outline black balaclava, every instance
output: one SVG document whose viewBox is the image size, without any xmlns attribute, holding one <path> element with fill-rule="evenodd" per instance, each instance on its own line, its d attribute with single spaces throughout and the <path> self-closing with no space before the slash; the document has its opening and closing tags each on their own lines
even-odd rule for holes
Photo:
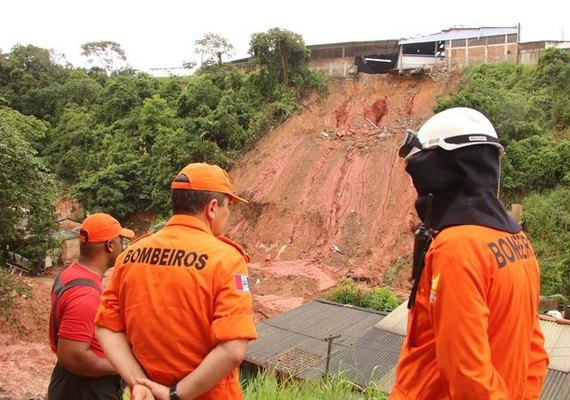
<svg viewBox="0 0 570 400">
<path fill-rule="evenodd" d="M 415 206 L 420 219 L 425 223 L 428 194 L 433 194 L 433 202 L 429 227 L 437 231 L 456 225 L 480 225 L 512 233 L 521 232 L 521 227 L 507 213 L 503 205 L 496 196 L 500 173 L 500 164 L 498 148 L 488 145 L 472 145 L 449 151 L 439 148 L 421 151 L 410 158 L 407 163 L 406 170 L 410 175 L 418 194 Z"/>
</svg>

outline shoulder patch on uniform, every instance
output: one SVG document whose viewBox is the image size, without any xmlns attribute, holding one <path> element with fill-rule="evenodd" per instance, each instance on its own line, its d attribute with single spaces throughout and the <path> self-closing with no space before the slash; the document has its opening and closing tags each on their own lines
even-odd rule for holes
<svg viewBox="0 0 570 400">
<path fill-rule="evenodd" d="M 236 291 L 241 292 L 250 292 L 249 278 L 247 275 L 239 274 L 235 274 L 234 277 L 234 282 L 236 287 Z"/>
<path fill-rule="evenodd" d="M 216 238 L 232 246 L 238 250 L 242 255 L 246 261 L 246 262 L 250 262 L 250 257 L 247 253 L 240 245 L 235 242 L 224 236 L 221 235 Z"/>
</svg>

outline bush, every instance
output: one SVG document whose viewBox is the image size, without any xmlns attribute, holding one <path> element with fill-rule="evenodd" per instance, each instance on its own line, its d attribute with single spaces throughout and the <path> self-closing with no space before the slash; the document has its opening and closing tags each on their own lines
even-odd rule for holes
<svg viewBox="0 0 570 400">
<path fill-rule="evenodd" d="M 401 303 L 397 296 L 387 287 L 381 288 L 375 288 L 371 290 L 359 288 L 353 280 L 344 280 L 339 282 L 335 288 L 331 289 L 325 293 L 325 299 L 331 301 L 342 304 L 346 304 L 375 310 L 389 312 L 395 309 Z"/>
<path fill-rule="evenodd" d="M 541 294 L 546 295 L 560 294 L 570 296 L 570 249 L 568 245 L 570 238 L 570 188 L 559 188 L 546 193 L 535 193 L 527 197 L 523 203 L 524 209 L 523 218 L 528 235 L 532 242 L 541 264 Z"/>
</svg>

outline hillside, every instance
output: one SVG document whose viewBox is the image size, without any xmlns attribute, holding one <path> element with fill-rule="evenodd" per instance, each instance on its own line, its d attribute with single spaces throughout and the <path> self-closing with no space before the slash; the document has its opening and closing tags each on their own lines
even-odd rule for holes
<svg viewBox="0 0 570 400">
<path fill-rule="evenodd" d="M 228 236 L 242 244 L 252 256 L 250 271 L 256 318 L 261 319 L 321 296 L 323 292 L 344 277 L 351 277 L 368 286 L 388 284 L 403 296 L 409 288 L 409 257 L 412 247 L 411 227 L 417 223 L 413 209 L 415 194 L 402 162 L 396 154 L 406 128 L 417 129 L 431 114 L 437 96 L 449 93 L 457 85 L 457 76 L 442 76 L 438 78 L 378 75 L 333 81 L 329 85 L 329 96 L 323 99 L 314 97 L 306 101 L 304 110 L 257 143 L 256 147 L 239 159 L 230 171 L 236 190 L 250 200 L 250 204 L 239 206 L 233 211 Z M 20 278 L 22 285 L 30 288 L 31 296 L 17 298 L 14 314 L 0 325 L 0 399 L 40 399 L 46 391 L 55 358 L 47 343 L 47 321 L 49 310 L 49 278 Z"/>
<path fill-rule="evenodd" d="M 231 172 L 237 191 L 249 199 L 250 204 L 241 207 L 232 216 L 232 227 L 228 235 L 245 246 L 252 257 L 251 272 L 254 292 L 265 314 L 284 310 L 316 296 L 343 277 L 350 277 L 367 285 L 390 284 L 398 292 L 405 293 L 408 286 L 409 258 L 396 262 L 399 257 L 410 257 L 412 245 L 411 229 L 417 222 L 413 208 L 415 192 L 396 152 L 406 128 L 418 129 L 430 115 L 437 96 L 448 94 L 457 84 L 457 77 L 445 75 L 435 79 L 420 76 L 402 77 L 391 75 L 362 75 L 352 80 L 336 80 L 329 84 L 329 96 L 323 99 L 313 98 L 305 103 L 305 111 L 289 120 L 258 143 L 254 149 L 238 160 Z M 294 297 L 289 302 L 281 297 Z"/>
</svg>

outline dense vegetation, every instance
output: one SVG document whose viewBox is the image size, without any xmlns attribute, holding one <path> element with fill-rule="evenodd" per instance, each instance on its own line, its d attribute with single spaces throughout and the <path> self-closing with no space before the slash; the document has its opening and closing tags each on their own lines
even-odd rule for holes
<svg viewBox="0 0 570 400">
<path fill-rule="evenodd" d="M 301 99 L 309 90 L 326 88 L 323 76 L 306 69 L 309 54 L 300 35 L 278 28 L 252 35 L 250 72 L 222 62 L 222 57 L 230 52 L 232 46 L 217 35 L 209 34 L 195 44 L 204 64 L 191 76 L 158 78 L 131 69 L 119 44 L 107 41 L 88 43 L 82 46 L 83 53 L 94 66 L 89 70 L 55 62 L 55 55 L 39 47 L 17 45 L 8 53 L 0 53 L 0 212 L 0 245 L 17 249 L 36 259 L 50 245 L 47 241 L 54 226 L 54 199 L 58 192 L 56 182 L 72 194 L 87 212 L 108 212 L 121 219 L 144 211 L 159 216 L 169 213 L 168 185 L 174 174 L 189 162 L 203 161 L 227 167 L 235 156 L 249 148 L 253 142 L 299 109 Z"/>
<path fill-rule="evenodd" d="M 253 379 L 244 383 L 244 400 L 311 400 L 315 399 L 324 400 L 349 400 L 353 399 L 368 400 L 381 400 L 389 398 L 378 384 L 372 383 L 368 387 L 364 388 L 359 387 L 349 380 L 344 378 L 340 375 L 327 379 L 302 380 L 288 379 L 279 379 L 274 374 L 268 373 L 260 373 Z"/>
<path fill-rule="evenodd" d="M 233 49 L 223 38 L 210 34 L 196 43 L 204 62 L 193 76 L 157 78 L 131 70 L 119 45 L 112 42 L 92 42 L 82 46 L 83 54 L 95 64 L 91 69 L 75 68 L 47 50 L 32 46 L 16 46 L 7 53 L 0 52 L 0 243 L 3 248 L 25 248 L 26 255 L 35 260 L 51 245 L 54 222 L 54 199 L 62 189 L 71 193 L 88 212 L 103 211 L 122 219 L 145 211 L 159 217 L 168 213 L 168 185 L 174 172 L 190 161 L 206 161 L 228 167 L 235 156 L 250 148 L 257 139 L 297 111 L 302 98 L 309 90 L 325 88 L 324 77 L 307 69 L 309 54 L 300 35 L 283 30 L 273 29 L 252 35 L 250 44 L 251 64 L 247 71 L 221 61 Z M 535 68 L 509 64 L 489 65 L 465 69 L 460 89 L 450 97 L 439 99 L 434 111 L 454 106 L 471 106 L 485 113 L 493 121 L 506 148 L 503 166 L 501 197 L 506 204 L 523 203 L 526 229 L 538 252 L 542 266 L 542 290 L 544 294 L 570 295 L 570 212 L 570 55 L 562 50 L 548 49 Z"/>
<path fill-rule="evenodd" d="M 544 51 L 536 68 L 510 64 L 488 65 L 465 69 L 459 90 L 454 95 L 439 100 L 435 112 L 454 106 L 469 106 L 484 112 L 493 122 L 506 149 L 506 155 L 503 160 L 501 196 L 505 204 L 522 203 L 525 228 L 540 258 L 542 273 L 542 294 L 570 296 L 570 195 L 570 53 L 554 48 Z"/>
<path fill-rule="evenodd" d="M 338 303 L 356 306 L 384 312 L 389 312 L 395 309 L 401 302 L 392 290 L 387 287 L 379 287 L 371 289 L 365 289 L 359 288 L 355 281 L 349 280 L 341 280 L 336 286 L 325 293 L 325 299 Z"/>
</svg>

